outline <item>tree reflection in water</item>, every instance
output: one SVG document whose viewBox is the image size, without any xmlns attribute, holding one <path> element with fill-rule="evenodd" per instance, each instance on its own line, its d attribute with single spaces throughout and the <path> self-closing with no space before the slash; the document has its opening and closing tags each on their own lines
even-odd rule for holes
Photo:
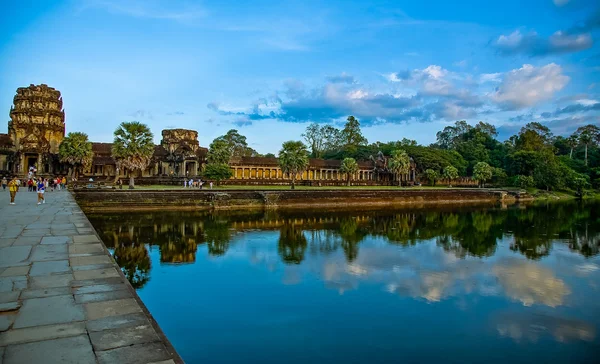
<svg viewBox="0 0 600 364">
<path fill-rule="evenodd" d="M 208 255 L 217 257 L 226 255 L 230 246 L 239 238 L 234 238 L 234 232 L 242 233 L 254 230 L 279 230 L 277 250 L 282 261 L 288 264 L 301 264 L 307 251 L 314 255 L 333 254 L 341 248 L 348 262 L 355 262 L 360 256 L 359 245 L 368 237 L 380 237 L 392 244 L 411 246 L 424 241 L 434 241 L 441 248 L 459 258 L 467 256 L 488 257 L 496 252 L 498 240 L 507 239 L 510 249 L 534 260 L 549 255 L 554 244 L 566 243 L 569 248 L 587 257 L 598 254 L 600 243 L 600 205 L 572 203 L 542 204 L 523 207 L 515 206 L 504 208 L 446 206 L 428 209 L 377 210 L 325 212 L 321 211 L 307 212 L 281 211 L 255 212 L 195 212 L 108 214 L 90 214 L 90 219 L 107 246 L 113 250 L 117 262 L 134 285 L 140 287 L 149 280 L 150 262 L 146 246 L 159 246 L 162 263 L 187 263 L 195 261 L 198 246 L 206 243 Z"/>
<path fill-rule="evenodd" d="M 281 228 L 278 243 L 278 252 L 282 259 L 287 264 L 299 264 L 304 260 L 304 256 L 307 246 L 307 240 L 302 229 L 290 223 L 286 223 Z"/>
</svg>

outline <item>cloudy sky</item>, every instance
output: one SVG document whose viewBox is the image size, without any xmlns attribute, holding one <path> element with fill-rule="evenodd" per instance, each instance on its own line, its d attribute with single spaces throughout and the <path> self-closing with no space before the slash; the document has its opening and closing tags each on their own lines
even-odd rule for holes
<svg viewBox="0 0 600 364">
<path fill-rule="evenodd" d="M 369 142 L 397 140 L 406 137 L 427 144 L 435 141 L 435 133 L 456 120 L 491 122 L 499 128 L 501 138 L 506 138 L 528 122 L 537 120 L 551 127 L 556 134 L 567 134 L 583 124 L 600 124 L 600 4 L 594 0 L 414 1 L 318 1 L 306 0 L 296 1 L 64 0 L 3 0 L 0 7 L 0 107 L 8 114 L 16 87 L 45 83 L 62 91 L 67 119 L 67 131 L 85 131 L 93 141 L 111 141 L 114 129 L 122 121 L 140 120 L 150 125 L 158 143 L 161 129 L 174 127 L 196 129 L 203 147 L 231 128 L 237 128 L 259 152 L 276 152 L 284 140 L 297 139 L 310 121 L 340 126 L 350 113 L 359 118 Z"/>
</svg>

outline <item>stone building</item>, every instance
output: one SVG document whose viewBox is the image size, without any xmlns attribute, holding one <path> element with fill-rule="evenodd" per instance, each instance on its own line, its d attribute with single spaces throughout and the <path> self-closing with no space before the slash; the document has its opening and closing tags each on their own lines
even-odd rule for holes
<svg viewBox="0 0 600 364">
<path fill-rule="evenodd" d="M 18 88 L 9 113 L 8 134 L 0 134 L 0 170 L 10 171 L 14 173 L 27 173 L 29 167 L 34 167 L 41 173 L 53 174 L 63 172 L 62 167 L 58 160 L 58 149 L 65 132 L 65 114 L 63 108 L 63 104 L 60 92 L 43 84 Z"/>
<path fill-rule="evenodd" d="M 8 126 L 8 134 L 0 134 L 0 175 L 26 175 L 30 167 L 35 167 L 40 175 L 65 175 L 68 171 L 67 167 L 59 162 L 58 153 L 59 146 L 65 135 L 65 113 L 60 92 L 46 85 L 42 84 L 17 89 L 10 112 L 10 120 Z M 138 183 L 167 183 L 180 184 L 184 178 L 198 178 L 206 162 L 207 149 L 200 146 L 197 131 L 181 129 L 162 130 L 162 140 L 155 148 L 151 163 L 138 179 Z M 290 175 L 282 171 L 276 158 L 256 157 L 240 157 L 229 160 L 233 176 L 226 184 L 287 184 L 291 179 Z M 411 172 L 402 176 L 396 176 L 387 170 L 387 159 L 380 153 L 369 161 L 358 161 L 359 169 L 351 178 L 353 183 L 366 185 L 391 184 L 400 179 L 403 184 L 413 184 L 416 180 L 416 166 L 411 159 Z M 310 159 L 309 168 L 297 176 L 298 184 L 333 185 L 345 183 L 347 176 L 340 171 L 341 161 L 336 160 Z M 127 177 L 129 171 L 119 170 L 111 154 L 112 143 L 94 143 L 92 145 L 94 155 L 92 164 L 84 173 L 85 177 L 91 177 L 101 181 L 113 181 L 116 177 L 123 178 Z"/>
</svg>

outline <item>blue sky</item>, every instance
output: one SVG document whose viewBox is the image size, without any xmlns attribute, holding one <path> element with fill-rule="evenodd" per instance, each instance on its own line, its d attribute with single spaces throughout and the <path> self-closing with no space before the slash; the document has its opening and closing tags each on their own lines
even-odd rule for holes
<svg viewBox="0 0 600 364">
<path fill-rule="evenodd" d="M 7 0 L 0 3 L 0 105 L 8 114 L 16 87 L 45 83 L 62 91 L 68 131 L 85 131 L 93 141 L 111 141 L 113 131 L 121 121 L 139 120 L 150 125 L 159 143 L 161 129 L 174 127 L 196 129 L 203 147 L 231 128 L 237 128 L 260 153 L 277 152 L 284 141 L 299 138 L 310 121 L 341 126 L 348 114 L 358 117 L 369 142 L 411 138 L 425 144 L 435 141 L 435 133 L 456 120 L 485 121 L 496 125 L 504 139 L 528 122 L 537 120 L 551 127 L 555 134 L 568 134 L 581 125 L 600 122 L 600 4 L 590 0 L 418 1 L 261 1 L 99 0 Z"/>
</svg>

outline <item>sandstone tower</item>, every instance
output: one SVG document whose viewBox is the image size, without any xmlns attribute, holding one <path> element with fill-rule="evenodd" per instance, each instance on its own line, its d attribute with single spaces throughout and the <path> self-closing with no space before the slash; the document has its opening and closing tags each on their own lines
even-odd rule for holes
<svg viewBox="0 0 600 364">
<path fill-rule="evenodd" d="M 26 172 L 31 166 L 36 167 L 39 173 L 53 173 L 58 161 L 58 154 L 59 146 L 65 135 L 65 116 L 60 92 L 44 84 L 18 88 L 10 112 L 11 120 L 7 129 L 14 148 L 13 163 L 14 172 Z"/>
</svg>

